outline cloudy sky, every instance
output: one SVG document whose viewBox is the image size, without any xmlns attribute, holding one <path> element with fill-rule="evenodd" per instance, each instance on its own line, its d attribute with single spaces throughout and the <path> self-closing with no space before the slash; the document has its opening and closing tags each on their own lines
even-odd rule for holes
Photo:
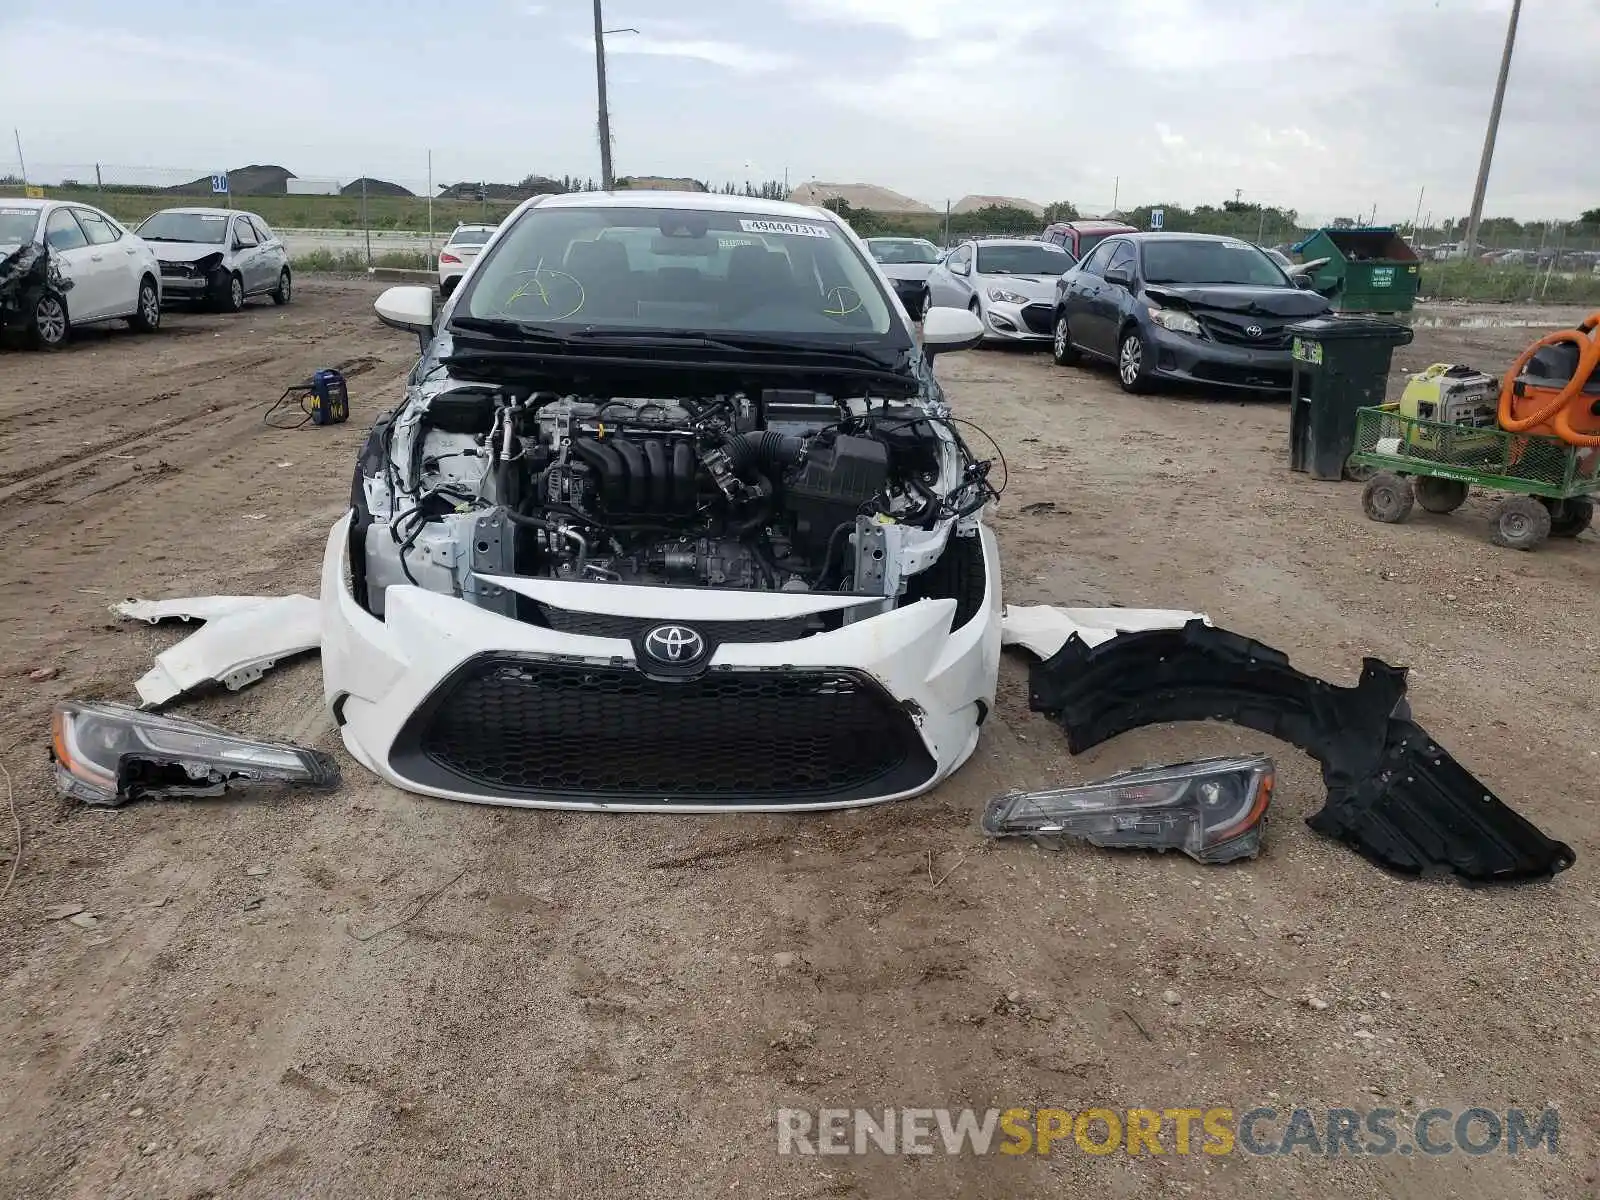
<svg viewBox="0 0 1600 1200">
<path fill-rule="evenodd" d="M 1192 204 L 1242 196 L 1322 217 L 1378 210 L 1379 219 L 1409 219 L 1425 186 L 1424 208 L 1439 218 L 1466 210 L 1511 0 L 644 0 L 606 0 L 606 26 L 638 29 L 608 37 L 617 172 L 881 183 L 935 205 L 971 192 L 1071 200 L 1087 211 L 1159 201 Z M 437 181 L 516 178 L 528 173 L 597 175 L 591 0 L 233 0 L 229 2 L 4 0 L 0 5 L 0 125 L 18 124 L 31 175 L 91 177 L 96 160 L 126 177 L 131 168 L 167 168 L 172 180 L 247 162 L 277 162 L 302 175 L 350 179 L 364 172 L 422 187 L 430 147 Z M 1525 8 L 1487 209 L 1524 218 L 1569 215 L 1600 204 L 1600 161 L 1592 122 L 1600 109 L 1600 4 L 1593 0 L 1529 0 Z M 0 145 L 0 172 L 15 151 Z"/>
</svg>

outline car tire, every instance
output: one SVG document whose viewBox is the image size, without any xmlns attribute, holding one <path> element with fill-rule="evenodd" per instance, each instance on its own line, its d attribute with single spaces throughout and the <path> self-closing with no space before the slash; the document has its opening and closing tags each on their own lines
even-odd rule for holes
<svg viewBox="0 0 1600 1200">
<path fill-rule="evenodd" d="M 280 273 L 277 289 L 270 293 L 273 303 L 279 306 L 288 304 L 292 297 L 292 275 L 286 266 Z"/>
<path fill-rule="evenodd" d="M 36 349 L 50 351 L 58 350 L 65 344 L 70 333 L 70 320 L 65 300 L 57 293 L 46 289 L 35 301 L 33 314 L 28 327 L 28 341 Z"/>
<path fill-rule="evenodd" d="M 134 331 L 142 333 L 152 333 L 159 330 L 161 322 L 161 310 L 159 290 L 154 279 L 146 274 L 141 280 L 135 313 L 127 319 L 129 325 Z"/>
<path fill-rule="evenodd" d="M 1491 516 L 1493 526 L 1492 541 L 1498 546 L 1525 551 L 1532 550 L 1545 541 L 1552 531 L 1551 511 L 1537 498 L 1526 495 L 1513 495 L 1505 498 L 1497 505 Z"/>
<path fill-rule="evenodd" d="M 224 294 L 223 299 L 224 311 L 235 313 L 242 311 L 245 305 L 245 293 L 241 275 L 232 272 L 227 278 L 227 289 Z"/>
<path fill-rule="evenodd" d="M 453 277 L 446 280 L 441 280 L 439 287 L 439 292 L 442 299 L 448 299 L 453 293 L 459 281 L 459 277 Z"/>
<path fill-rule="evenodd" d="M 1068 319 L 1065 313 L 1057 313 L 1053 331 L 1052 356 L 1055 363 L 1060 366 L 1076 366 L 1081 360 L 1081 355 L 1072 343 Z"/>
<path fill-rule="evenodd" d="M 915 315 L 918 322 L 925 322 L 930 311 L 934 307 L 931 295 L 931 290 L 926 288 L 920 293 L 917 311 Z"/>
<path fill-rule="evenodd" d="M 1116 367 L 1118 381 L 1123 390 L 1131 394 L 1145 394 L 1152 390 L 1153 382 L 1150 366 L 1150 353 L 1142 333 L 1136 326 L 1127 326 L 1119 340 Z"/>
</svg>

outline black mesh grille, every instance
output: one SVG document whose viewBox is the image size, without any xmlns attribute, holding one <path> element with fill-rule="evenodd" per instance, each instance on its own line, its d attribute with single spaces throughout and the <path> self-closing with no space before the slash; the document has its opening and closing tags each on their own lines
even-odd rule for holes
<svg viewBox="0 0 1600 1200">
<path fill-rule="evenodd" d="M 693 628 L 714 645 L 726 643 L 760 643 L 796 640 L 829 627 L 822 617 L 806 615 L 800 617 L 765 620 L 692 621 Z M 664 621 L 659 617 L 619 616 L 566 609 L 540 603 L 537 610 L 541 623 L 554 630 L 577 635 L 633 640 Z"/>
<path fill-rule="evenodd" d="M 1036 334 L 1047 334 L 1052 332 L 1054 326 L 1052 306 L 1041 303 L 1035 303 L 1022 308 L 1021 313 L 1025 323 L 1029 331 Z"/>
<path fill-rule="evenodd" d="M 935 768 L 910 718 L 873 679 L 857 672 L 830 670 L 716 671 L 685 681 L 654 681 L 629 666 L 595 666 L 491 655 L 469 662 L 414 715 L 397 740 L 392 760 L 397 772 L 419 783 L 492 797 L 562 799 L 595 802 L 752 804 L 844 802 L 909 791 L 930 779 Z"/>
</svg>

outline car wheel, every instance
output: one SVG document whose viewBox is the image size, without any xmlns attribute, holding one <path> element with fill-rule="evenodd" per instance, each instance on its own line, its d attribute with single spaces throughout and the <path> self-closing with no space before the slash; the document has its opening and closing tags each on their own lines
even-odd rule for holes
<svg viewBox="0 0 1600 1200">
<path fill-rule="evenodd" d="M 129 326 L 137 332 L 148 333 L 158 331 L 161 321 L 161 309 L 159 292 L 155 282 L 151 277 L 146 276 L 141 280 L 136 312 L 128 320 Z"/>
<path fill-rule="evenodd" d="M 1117 374 L 1119 383 L 1124 391 L 1134 394 L 1147 393 L 1151 388 L 1150 356 L 1142 334 L 1136 327 L 1129 327 L 1124 333 L 1119 346 L 1117 362 Z"/>
<path fill-rule="evenodd" d="M 459 278 L 449 278 L 451 279 L 441 280 L 439 286 L 440 295 L 442 299 L 448 299 L 455 289 Z"/>
<path fill-rule="evenodd" d="M 245 294 L 242 279 L 238 274 L 231 274 L 228 279 L 228 288 L 224 302 L 226 311 L 236 313 L 243 310 L 245 303 Z"/>
<path fill-rule="evenodd" d="M 56 293 L 45 291 L 35 302 L 33 316 L 29 329 L 30 341 L 35 348 L 45 350 L 56 350 L 65 344 L 71 326 L 64 300 Z"/>
<path fill-rule="evenodd" d="M 1517 550 L 1533 550 L 1551 534 L 1552 522 L 1550 510 L 1535 497 L 1524 495 L 1513 495 L 1507 497 L 1497 505 L 1491 517 L 1493 524 L 1492 540 L 1496 545 Z"/>
<path fill-rule="evenodd" d="M 292 297 L 292 280 L 290 271 L 286 267 L 281 271 L 277 288 L 270 295 L 275 304 L 280 306 L 288 304 Z"/>
<path fill-rule="evenodd" d="M 918 321 L 926 321 L 928 314 L 934 306 L 932 300 L 930 289 L 924 289 L 920 295 L 918 309 L 915 315 Z"/>
<path fill-rule="evenodd" d="M 1052 355 L 1056 364 L 1062 366 L 1072 366 L 1077 364 L 1082 357 L 1071 341 L 1068 319 L 1065 313 L 1057 314 L 1053 334 Z"/>
</svg>

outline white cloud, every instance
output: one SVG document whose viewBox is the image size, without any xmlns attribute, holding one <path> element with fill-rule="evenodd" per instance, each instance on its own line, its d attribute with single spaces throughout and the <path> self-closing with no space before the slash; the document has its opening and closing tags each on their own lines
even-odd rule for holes
<svg viewBox="0 0 1600 1200">
<path fill-rule="evenodd" d="M 683 59 L 706 63 L 742 74 L 757 74 L 781 70 L 791 65 L 793 60 L 788 56 L 728 41 L 681 38 L 662 38 L 647 34 L 622 34 L 606 39 L 607 57 L 629 55 Z M 590 37 L 570 37 L 570 43 L 593 53 L 595 41 Z"/>
</svg>

